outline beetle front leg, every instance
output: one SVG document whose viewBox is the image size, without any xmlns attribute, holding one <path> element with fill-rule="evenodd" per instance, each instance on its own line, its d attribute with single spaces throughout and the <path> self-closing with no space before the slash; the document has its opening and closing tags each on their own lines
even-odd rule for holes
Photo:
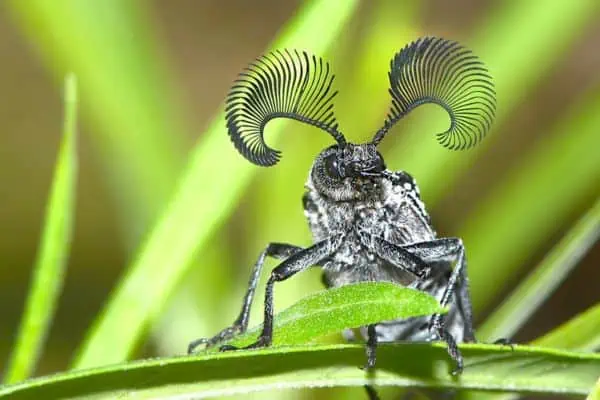
<svg viewBox="0 0 600 400">
<path fill-rule="evenodd" d="M 267 256 L 282 260 L 304 249 L 294 245 L 282 243 L 270 243 L 261 253 L 253 268 L 248 284 L 248 288 L 243 301 L 240 313 L 231 326 L 227 327 L 211 338 L 201 338 L 191 342 L 188 346 L 188 354 L 190 354 L 199 346 L 204 344 L 208 348 L 216 344 L 229 339 L 238 334 L 246 331 L 249 319 L 250 311 L 256 288 L 258 284 L 263 265 Z"/>
<path fill-rule="evenodd" d="M 308 248 L 295 253 L 275 268 L 272 272 L 265 289 L 264 316 L 263 328 L 258 340 L 245 348 L 256 348 L 269 346 L 272 342 L 273 334 L 273 289 L 275 282 L 280 282 L 289 278 L 297 273 L 321 262 L 335 252 L 340 245 L 343 239 L 343 234 L 326 239 Z M 238 348 L 230 345 L 225 345 L 220 348 L 222 350 L 234 350 Z"/>
</svg>

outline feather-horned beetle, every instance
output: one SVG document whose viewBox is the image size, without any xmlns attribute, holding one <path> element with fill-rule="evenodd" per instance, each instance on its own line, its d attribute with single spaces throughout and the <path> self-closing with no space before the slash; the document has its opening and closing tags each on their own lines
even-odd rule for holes
<svg viewBox="0 0 600 400">
<path fill-rule="evenodd" d="M 391 107 L 386 119 L 371 141 L 363 144 L 348 143 L 338 127 L 333 110 L 333 99 L 338 92 L 332 91 L 333 76 L 327 63 L 321 59 L 298 51 L 276 51 L 257 59 L 242 72 L 229 93 L 226 104 L 226 121 L 229 135 L 235 147 L 246 159 L 259 166 L 272 166 L 278 162 L 281 153 L 266 144 L 263 137 L 265 125 L 273 118 L 289 118 L 318 127 L 331 135 L 337 143 L 323 150 L 316 158 L 310 171 L 303 200 L 304 209 L 315 243 L 306 248 L 280 243 L 270 243 L 260 255 L 253 269 L 240 314 L 233 324 L 210 339 L 200 339 L 190 343 L 189 352 L 201 344 L 216 345 L 247 329 L 250 309 L 265 258 L 269 256 L 283 261 L 272 271 L 266 287 L 263 329 L 257 341 L 248 347 L 270 346 L 273 334 L 273 285 L 315 265 L 322 267 L 324 281 L 328 288 L 363 281 L 388 281 L 427 292 L 437 298 L 440 304 L 449 308 L 448 314 L 380 322 L 360 329 L 367 342 L 367 367 L 375 365 L 375 348 L 378 342 L 443 340 L 447 345 L 449 354 L 456 363 L 456 372 L 462 371 L 463 360 L 456 342 L 475 342 L 464 245 L 459 238 L 437 238 L 413 177 L 402 171 L 388 171 L 377 146 L 395 124 L 413 109 L 424 103 L 435 103 L 444 108 L 450 116 L 450 128 L 436 137 L 443 146 L 453 150 L 467 149 L 478 143 L 488 131 L 494 117 L 496 105 L 494 86 L 483 63 L 468 50 L 455 42 L 427 36 L 412 42 L 396 54 L 391 61 L 389 74 Z M 234 349 L 226 344 L 221 350 Z M 347 331 L 346 337 L 351 338 L 353 332 Z"/>
</svg>

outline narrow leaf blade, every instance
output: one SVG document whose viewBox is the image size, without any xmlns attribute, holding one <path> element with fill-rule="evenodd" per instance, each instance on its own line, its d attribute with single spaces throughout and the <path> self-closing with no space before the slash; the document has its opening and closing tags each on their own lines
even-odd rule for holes
<svg viewBox="0 0 600 400">
<path fill-rule="evenodd" d="M 560 351 L 554 349 L 518 346 L 512 350 L 506 346 L 471 344 L 461 346 L 466 368 L 458 379 L 449 374 L 453 366 L 443 345 L 422 343 L 391 344 L 378 347 L 377 370 L 372 376 L 360 368 L 365 360 L 364 345 L 339 345 L 305 346 L 207 354 L 202 356 L 154 359 L 53 375 L 0 389 L 0 397 L 15 400 L 38 398 L 59 398 L 110 399 L 128 397 L 139 399 L 176 397 L 196 399 L 275 389 L 373 385 L 380 386 L 425 387 L 445 389 L 472 389 L 492 391 L 504 390 L 516 392 L 552 393 L 568 395 L 586 395 L 596 380 L 600 366 L 600 355 Z"/>
<path fill-rule="evenodd" d="M 54 176 L 47 206 L 43 230 L 28 297 L 13 352 L 10 358 L 9 365 L 5 378 L 5 383 L 13 383 L 26 378 L 32 373 L 39 358 L 46 335 L 52 321 L 64 279 L 70 248 L 75 207 L 77 167 L 76 134 L 77 89 L 75 76 L 71 74 L 65 78 L 65 103 L 63 136 L 55 169 Z"/>
</svg>

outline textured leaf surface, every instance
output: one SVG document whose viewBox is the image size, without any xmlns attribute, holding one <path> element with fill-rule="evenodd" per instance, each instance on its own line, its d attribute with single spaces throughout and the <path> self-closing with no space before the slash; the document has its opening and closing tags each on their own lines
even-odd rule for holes
<svg viewBox="0 0 600 400">
<path fill-rule="evenodd" d="M 367 383 L 389 386 L 412 386 L 442 388 L 455 388 L 587 395 L 600 373 L 600 354 L 566 352 L 544 348 L 517 346 L 512 350 L 507 346 L 481 345 L 461 345 L 465 360 L 465 372 L 457 379 L 448 373 L 453 367 L 443 345 L 420 343 L 393 344 L 378 347 L 377 371 L 371 376 L 360 368 L 365 362 L 364 347 L 359 345 L 300 346 L 296 347 L 208 354 L 200 356 L 148 360 L 51 376 L 0 389 L 0 398 L 8 398 L 12 400 L 81 398 L 90 399 L 134 398 L 138 399 L 161 398 L 201 398 L 263 390 L 290 388 L 334 386 L 361 386 Z"/>
<path fill-rule="evenodd" d="M 345 286 L 322 291 L 301 300 L 276 316 L 275 324 L 274 345 L 291 345 L 302 344 L 320 336 L 341 331 L 346 328 L 358 327 L 381 321 L 442 313 L 445 311 L 434 298 L 422 292 L 412 289 L 404 288 L 394 284 L 393 283 L 363 283 Z M 233 339 L 230 343 L 241 346 L 249 344 L 257 337 L 261 327 L 257 327 L 246 334 Z"/>
</svg>

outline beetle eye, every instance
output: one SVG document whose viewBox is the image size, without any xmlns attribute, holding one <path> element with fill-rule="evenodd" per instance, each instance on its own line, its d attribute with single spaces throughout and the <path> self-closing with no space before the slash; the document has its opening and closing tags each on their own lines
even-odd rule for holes
<svg viewBox="0 0 600 400">
<path fill-rule="evenodd" d="M 344 178 L 343 174 L 341 170 L 338 158 L 336 154 L 333 154 L 325 158 L 324 163 L 325 168 L 327 175 L 332 178 L 340 180 Z"/>
</svg>

